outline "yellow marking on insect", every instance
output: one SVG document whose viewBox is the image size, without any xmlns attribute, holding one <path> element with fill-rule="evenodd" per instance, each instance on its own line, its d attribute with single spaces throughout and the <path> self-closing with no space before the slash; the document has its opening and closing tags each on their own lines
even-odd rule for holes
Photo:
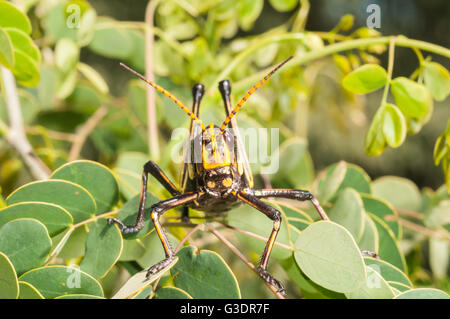
<svg viewBox="0 0 450 319">
<path fill-rule="evenodd" d="M 230 113 L 222 124 L 220 128 L 220 129 L 223 133 L 225 129 L 231 120 L 236 114 L 242 106 L 255 91 L 264 83 L 279 69 L 286 63 L 294 57 L 292 56 L 291 56 L 285 60 L 277 66 L 262 79 L 253 86 L 239 102 L 235 107 Z"/>
<path fill-rule="evenodd" d="M 171 93 L 167 90 L 152 81 L 148 80 L 144 76 L 122 63 L 119 64 L 124 68 L 137 76 L 142 80 L 169 98 L 183 110 L 191 119 L 200 123 L 202 127 L 202 131 L 204 131 L 205 127 L 200 119 L 193 113 L 178 99 Z"/>
<path fill-rule="evenodd" d="M 229 188 L 227 187 L 231 187 L 232 183 L 232 179 L 231 178 L 227 178 L 223 180 L 222 183 L 223 186 Z"/>
<path fill-rule="evenodd" d="M 209 181 L 207 183 L 208 188 L 215 188 L 216 185 L 215 182 Z"/>
</svg>

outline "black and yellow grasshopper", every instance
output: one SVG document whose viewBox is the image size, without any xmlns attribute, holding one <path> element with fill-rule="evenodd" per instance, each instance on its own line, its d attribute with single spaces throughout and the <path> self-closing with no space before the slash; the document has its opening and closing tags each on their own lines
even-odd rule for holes
<svg viewBox="0 0 450 319">
<path fill-rule="evenodd" d="M 109 219 L 108 223 L 117 223 L 123 233 L 129 233 L 138 232 L 143 226 L 146 197 L 147 180 L 149 173 L 157 179 L 171 194 L 172 198 L 158 202 L 151 207 L 151 217 L 156 231 L 162 243 L 165 252 L 166 258 L 148 269 L 148 276 L 155 273 L 170 263 L 174 259 L 174 254 L 167 237 L 160 223 L 159 219 L 167 210 L 178 207 L 184 207 L 183 216 L 187 217 L 189 207 L 212 214 L 220 214 L 242 203 L 250 205 L 263 213 L 273 221 L 273 228 L 257 267 L 259 275 L 280 292 L 285 294 L 285 289 L 282 283 L 274 278 L 267 270 L 269 258 L 281 225 L 281 212 L 260 199 L 272 197 L 293 199 L 302 201 L 309 200 L 313 205 L 322 219 L 327 221 L 328 217 L 318 202 L 309 191 L 292 189 L 254 189 L 254 183 L 248 160 L 242 143 L 234 116 L 251 95 L 279 69 L 292 58 L 292 56 L 281 63 L 250 89 L 233 109 L 231 99 L 231 84 L 227 79 L 218 84 L 225 106 L 226 118 L 219 128 L 212 123 L 205 127 L 199 117 L 200 103 L 204 93 L 204 86 L 196 83 L 193 88 L 193 107 L 192 112 L 171 93 L 125 65 L 120 65 L 133 73 L 157 90 L 173 100 L 191 119 L 189 143 L 181 176 L 181 187 L 177 188 L 168 178 L 155 162 L 149 161 L 144 165 L 138 215 L 135 226 L 127 226 L 117 219 Z"/>
</svg>

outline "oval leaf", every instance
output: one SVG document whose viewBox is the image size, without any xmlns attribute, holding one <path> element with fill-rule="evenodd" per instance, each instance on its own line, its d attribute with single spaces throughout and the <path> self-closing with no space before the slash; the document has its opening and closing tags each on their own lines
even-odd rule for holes
<svg viewBox="0 0 450 319">
<path fill-rule="evenodd" d="M 335 223 L 327 221 L 321 221 L 313 224 L 306 229 L 299 235 L 295 244 L 295 259 L 302 271 L 314 282 L 328 289 L 339 292 L 349 292 L 354 291 L 360 287 L 366 281 L 366 271 L 362 256 L 354 240 L 349 232 L 343 227 Z"/>
<path fill-rule="evenodd" d="M 0 28 L 0 63 L 7 67 L 7 68 L 12 69 L 14 65 L 14 56 L 12 43 L 10 38 L 6 31 L 4 29 Z"/>
<path fill-rule="evenodd" d="M 387 75 L 386 70 L 382 67 L 376 64 L 365 64 L 350 73 L 343 78 L 342 83 L 345 89 L 357 94 L 365 94 L 376 90 L 386 85 L 387 81 Z"/>
<path fill-rule="evenodd" d="M 395 105 L 391 104 L 385 104 L 383 116 L 383 127 L 382 129 L 386 143 L 391 147 L 395 148 L 401 145 L 404 141 L 406 137 L 407 131 L 407 127 L 405 119 L 403 115 L 399 109 Z"/>
<path fill-rule="evenodd" d="M 191 246 L 187 246 L 180 250 L 177 254 L 179 261 L 171 270 L 171 274 L 173 278 L 175 286 L 185 291 L 194 298 L 215 299 L 224 299 L 228 298 L 233 299 L 241 297 L 240 291 L 236 277 L 220 255 L 214 252 L 205 250 L 197 250 Z"/>
<path fill-rule="evenodd" d="M 414 118 L 421 118 L 426 117 L 429 112 L 432 108 L 432 101 L 431 96 L 428 90 L 424 86 L 409 79 L 404 77 L 399 77 L 391 81 L 391 91 L 394 97 L 396 104 L 399 108 L 406 116 Z"/>
<path fill-rule="evenodd" d="M 62 232 L 74 223 L 72 217 L 66 210 L 60 206 L 53 204 L 42 202 L 23 202 L 8 206 L 0 211 L 0 226 L 1 226 L 12 220 L 22 218 L 33 218 L 44 224 L 48 231 L 50 236 L 52 237 Z"/>
<path fill-rule="evenodd" d="M 45 299 L 42 295 L 34 286 L 29 283 L 20 280 L 19 285 L 20 292 L 19 297 L 19 299 Z"/>
<path fill-rule="evenodd" d="M 19 295 L 19 286 L 17 276 L 13 265 L 9 259 L 4 253 L 0 251 L 0 299 L 17 299 Z"/>
<path fill-rule="evenodd" d="M 423 72 L 425 83 L 431 94 L 435 100 L 439 101 L 443 101 L 450 93 L 450 75 L 447 69 L 438 63 L 434 62 L 424 61 L 423 64 Z"/>
<path fill-rule="evenodd" d="M 418 187 L 411 181 L 405 178 L 394 176 L 383 176 L 383 177 L 376 179 L 372 184 L 373 195 L 385 200 L 391 204 L 396 208 L 405 209 L 419 212 L 421 204 L 421 196 Z"/>
<path fill-rule="evenodd" d="M 175 287 L 164 287 L 156 290 L 155 294 L 154 299 L 194 299 L 187 292 L 179 288 Z"/>
<path fill-rule="evenodd" d="M 109 225 L 105 219 L 100 219 L 93 224 L 89 224 L 89 232 L 86 241 L 85 256 L 80 266 L 80 269 L 98 279 L 104 277 L 119 259 L 123 246 L 122 241 L 122 237 L 117 225 Z"/>
<path fill-rule="evenodd" d="M 328 215 L 331 220 L 343 226 L 351 233 L 355 240 L 359 240 L 362 235 L 364 229 L 365 221 L 365 213 L 362 200 L 358 192 L 350 188 L 347 188 L 340 192 L 334 205 L 331 210 L 328 211 Z"/>
<path fill-rule="evenodd" d="M 345 295 L 350 299 L 391 299 L 395 297 L 394 293 L 392 289 L 389 285 L 378 272 L 371 268 L 367 266 L 367 279 L 364 285 L 363 285 L 357 290 Z"/>
<path fill-rule="evenodd" d="M 395 297 L 395 299 L 450 299 L 449 295 L 447 294 L 443 291 L 437 289 L 429 288 L 419 288 L 410 290 L 407 291 L 402 293 Z"/>
<path fill-rule="evenodd" d="M 41 266 L 45 262 L 49 255 L 52 243 L 46 228 L 42 223 L 34 219 L 26 219 L 24 218 L 11 221 L 0 227 L 0 250 L 8 256 L 14 266 L 17 273 L 21 274 L 30 269 Z"/>
<path fill-rule="evenodd" d="M 72 215 L 74 223 L 78 223 L 91 217 L 96 213 L 96 204 L 90 193 L 80 186 L 71 182 L 60 180 L 47 180 L 29 183 L 15 190 L 7 199 L 7 204 L 9 205 L 22 202 L 36 202 L 36 201 L 52 203 L 60 206 L 67 210 Z"/>
<path fill-rule="evenodd" d="M 71 294 L 88 294 L 103 297 L 103 291 L 101 285 L 94 278 L 75 267 L 58 266 L 51 266 L 43 267 L 31 270 L 22 275 L 19 279 L 29 283 L 35 287 L 46 299 L 51 299 L 59 296 Z"/>
<path fill-rule="evenodd" d="M 58 179 L 70 181 L 83 187 L 94 197 L 97 205 L 97 215 L 110 211 L 117 203 L 119 198 L 119 192 L 117 180 L 111 171 L 103 165 L 92 161 L 81 160 L 79 161 L 74 161 L 60 167 L 51 175 L 50 179 Z"/>
<path fill-rule="evenodd" d="M 27 34 L 31 34 L 31 24 L 27 16 L 12 4 L 6 1 L 0 1 L 0 27 L 9 27 L 19 29 Z"/>
</svg>

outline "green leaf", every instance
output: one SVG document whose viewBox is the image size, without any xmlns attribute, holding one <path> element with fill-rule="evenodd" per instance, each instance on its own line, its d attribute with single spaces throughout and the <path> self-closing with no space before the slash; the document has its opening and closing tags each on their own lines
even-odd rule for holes
<svg viewBox="0 0 450 319">
<path fill-rule="evenodd" d="M 89 232 L 86 241 L 85 257 L 80 265 L 80 269 L 98 279 L 103 278 L 112 268 L 119 258 L 123 248 L 121 232 L 116 225 L 109 225 L 105 219 L 99 219 L 93 224 L 89 224 Z"/>
<path fill-rule="evenodd" d="M 441 134 L 436 141 L 433 152 L 433 156 L 435 165 L 438 166 L 441 161 L 449 152 L 450 147 L 449 146 L 446 138 L 444 134 Z"/>
<path fill-rule="evenodd" d="M 31 24 L 27 16 L 12 4 L 8 2 L 4 1 L 0 1 L 0 27 L 9 27 L 19 29 L 27 34 L 31 34 Z"/>
<path fill-rule="evenodd" d="M 254 233 L 265 238 L 268 238 L 273 228 L 273 221 L 270 219 L 263 213 L 248 205 L 244 205 L 232 210 L 228 213 L 227 220 L 229 225 L 241 229 Z M 267 241 L 257 239 L 240 233 L 236 233 L 236 236 L 254 252 L 261 254 L 263 251 Z M 282 210 L 275 205 L 277 204 L 272 204 L 273 207 L 280 210 L 282 217 L 281 227 L 276 239 L 276 242 L 292 247 L 288 228 L 287 219 Z M 293 252 L 289 249 L 275 245 L 270 256 L 279 260 L 287 258 Z"/>
<path fill-rule="evenodd" d="M 328 201 L 335 196 L 336 193 L 345 178 L 347 167 L 346 163 L 343 161 L 341 161 L 337 164 L 329 167 L 322 173 L 323 175 L 318 177 L 318 183 L 317 198 L 321 201 Z"/>
<path fill-rule="evenodd" d="M 29 283 L 23 281 L 19 281 L 19 291 L 20 291 L 19 295 L 19 299 L 44 299 L 44 297 L 34 286 Z"/>
<path fill-rule="evenodd" d="M 17 277 L 16 272 L 13 265 L 9 259 L 4 253 L 0 251 L 0 299 L 17 299 L 19 295 L 19 286 Z"/>
<path fill-rule="evenodd" d="M 287 140 L 282 143 L 272 156 L 272 162 L 279 161 L 279 168 L 276 175 L 279 180 L 281 178 L 288 179 L 292 178 L 294 182 L 304 173 L 302 169 L 302 164 L 301 160 L 305 154 L 307 150 L 307 144 L 305 140 L 301 138 L 295 137 Z"/>
<path fill-rule="evenodd" d="M 239 23 L 241 27 L 244 31 L 248 31 L 252 28 L 254 23 L 259 16 L 262 11 L 264 4 L 264 0 L 247 0 L 238 2 L 238 9 Z"/>
<path fill-rule="evenodd" d="M 298 2 L 298 0 L 269 0 L 269 2 L 272 6 L 275 9 L 280 12 L 286 12 L 294 9 L 296 6 Z"/>
<path fill-rule="evenodd" d="M 376 227 L 376 226 L 372 220 L 365 213 L 364 222 L 365 222 L 364 229 L 362 236 L 358 241 L 358 245 L 361 250 L 366 250 L 374 252 L 378 252 L 379 240 L 378 233 Z"/>
<path fill-rule="evenodd" d="M 419 212 L 421 204 L 421 197 L 420 192 L 416 185 L 411 181 L 405 178 L 394 176 L 383 176 L 372 182 L 373 195 L 387 201 L 396 208 L 405 209 Z"/>
<path fill-rule="evenodd" d="M 52 237 L 62 232 L 73 224 L 73 219 L 69 212 L 62 207 L 54 204 L 39 202 L 23 202 L 8 206 L 0 211 L 0 227 L 10 221 L 21 218 L 33 218 L 43 223 L 48 230 L 50 236 Z"/>
<path fill-rule="evenodd" d="M 140 239 L 135 239 L 133 240 L 124 240 L 123 243 L 123 248 L 120 256 L 119 261 L 133 261 L 137 260 L 141 257 L 143 256 L 146 251 L 146 247 Z"/>
<path fill-rule="evenodd" d="M 56 43 L 55 50 L 55 63 L 57 67 L 61 70 L 64 75 L 74 70 L 79 60 L 80 53 L 80 49 L 76 43 L 72 40 L 67 38 L 63 38 Z"/>
<path fill-rule="evenodd" d="M 77 67 L 80 72 L 100 93 L 104 94 L 108 94 L 109 92 L 109 88 L 106 82 L 102 76 L 93 68 L 90 65 L 80 62 L 77 65 Z"/>
<path fill-rule="evenodd" d="M 33 41 L 29 35 L 22 31 L 18 29 L 12 28 L 5 28 L 4 30 L 7 32 L 11 40 L 14 50 L 20 51 L 34 60 L 38 65 L 41 60 L 41 54 L 39 49 L 37 45 Z"/>
<path fill-rule="evenodd" d="M 343 87 L 348 90 L 354 93 L 359 94 L 365 94 L 376 90 L 386 85 L 387 81 L 387 75 L 386 70 L 382 67 L 376 64 L 365 64 L 350 73 L 343 78 L 342 83 Z"/>
<path fill-rule="evenodd" d="M 406 116 L 414 118 L 421 118 L 426 117 L 432 108 L 433 102 L 430 94 L 426 87 L 407 78 L 403 77 L 399 77 L 391 81 L 391 91 L 394 97 L 397 106 Z"/>
<path fill-rule="evenodd" d="M 11 221 L 0 227 L 0 250 L 8 256 L 14 266 L 15 270 L 19 275 L 30 269 L 38 267 L 44 264 L 49 255 L 52 243 L 46 228 L 42 223 L 34 219 L 23 218 Z"/>
<path fill-rule="evenodd" d="M 146 276 L 147 270 L 140 271 L 130 278 L 119 290 L 111 299 L 126 299 L 130 298 L 132 299 L 149 286 L 156 280 L 162 276 L 175 265 L 178 261 L 178 257 L 175 257 L 173 261 L 164 268 L 159 271 L 148 278 Z"/>
<path fill-rule="evenodd" d="M 362 235 L 364 230 L 365 220 L 365 213 L 362 200 L 358 192 L 351 188 L 347 188 L 339 192 L 336 202 L 333 207 L 328 211 L 328 215 L 331 220 L 345 227 L 352 235 L 355 240 L 359 240 Z"/>
<path fill-rule="evenodd" d="M 404 257 L 401 252 L 396 241 L 395 237 L 393 233 L 386 224 L 380 218 L 373 214 L 369 213 L 368 214 L 375 224 L 379 235 L 379 245 L 378 254 L 382 260 L 386 261 L 397 267 L 404 272 L 407 272 L 406 263 Z"/>
<path fill-rule="evenodd" d="M 327 289 L 339 292 L 349 292 L 354 291 L 360 287 L 366 280 L 366 272 L 362 256 L 354 240 L 349 232 L 343 227 L 335 223 L 328 221 L 320 221 L 313 224 L 303 231 L 298 237 L 295 244 L 295 251 L 294 255 L 297 263 L 303 272 L 313 281 L 319 285 Z"/>
<path fill-rule="evenodd" d="M 392 282 L 399 283 L 405 285 L 410 288 L 414 287 L 413 286 L 410 280 L 405 273 L 398 268 L 388 262 L 370 257 L 364 257 L 364 259 L 366 266 L 370 267 L 375 270 L 390 284 Z"/>
<path fill-rule="evenodd" d="M 365 142 L 365 151 L 368 156 L 377 156 L 381 154 L 387 147 L 385 137 L 383 131 L 384 126 L 383 122 L 384 118 L 384 104 L 376 112 L 369 129 L 366 135 Z"/>
<path fill-rule="evenodd" d="M 448 241 L 435 239 L 429 239 L 429 257 L 430 267 L 432 271 L 434 278 L 438 279 L 442 278 L 446 278 L 449 264 L 450 260 L 450 247 Z"/>
<path fill-rule="evenodd" d="M 393 291 L 387 282 L 383 278 L 379 273 L 370 267 L 366 267 L 367 275 L 366 283 L 356 290 L 350 293 L 347 293 L 346 296 L 350 299 L 391 299 L 395 296 Z"/>
<path fill-rule="evenodd" d="M 206 250 L 197 250 L 191 246 L 187 246 L 180 250 L 177 254 L 179 261 L 171 270 L 171 274 L 173 278 L 175 286 L 185 291 L 194 298 L 213 299 L 231 299 L 240 298 L 241 296 L 237 280 L 235 276 L 229 267 L 222 258 L 221 256 L 214 252 Z"/>
<path fill-rule="evenodd" d="M 58 205 L 64 208 L 72 215 L 74 223 L 78 223 L 95 215 L 96 209 L 96 204 L 90 193 L 80 186 L 74 183 L 62 180 L 47 180 L 29 183 L 15 190 L 7 199 L 7 204 L 9 205 L 22 202 L 35 202 L 37 201 L 50 203 Z"/>
<path fill-rule="evenodd" d="M 306 298 L 319 298 L 344 299 L 345 297 L 343 294 L 333 291 L 327 289 L 317 284 L 307 277 L 301 270 L 295 260 L 294 255 L 291 256 L 291 257 L 285 260 L 281 261 L 281 264 L 289 276 L 289 278 L 295 282 L 300 288 L 302 293 L 302 296 Z"/>
<path fill-rule="evenodd" d="M 141 240 L 142 244 L 145 248 L 145 253 L 136 260 L 137 264 L 143 268 L 147 269 L 154 265 L 165 258 L 165 252 L 160 239 L 158 236 L 156 231 L 152 231 L 150 234 L 143 238 L 137 240 Z M 178 245 L 179 240 L 170 233 L 167 233 L 168 240 L 172 248 Z M 126 242 L 130 240 L 126 240 Z"/>
<path fill-rule="evenodd" d="M 58 257 L 66 259 L 71 258 L 78 258 L 85 255 L 85 244 L 87 236 L 88 236 L 87 227 L 79 227 L 75 228 L 69 229 L 70 234 L 64 233 L 57 236 L 63 238 L 54 238 L 64 240 L 61 244 L 63 245 L 58 254 Z"/>
<path fill-rule="evenodd" d="M 152 205 L 160 201 L 160 200 L 149 193 L 147 193 L 146 197 L 144 219 L 143 227 L 140 231 L 136 233 L 124 234 L 124 239 L 134 239 L 143 237 L 147 235 L 152 231 L 154 226 L 152 221 L 150 217 L 150 209 Z M 119 211 L 117 217 L 120 220 L 126 225 L 135 225 L 139 209 L 140 195 L 136 195 L 135 197 L 131 199 L 122 206 Z"/>
<path fill-rule="evenodd" d="M 14 56 L 12 43 L 10 38 L 3 28 L 0 28 L 0 63 L 4 65 L 6 67 L 10 69 L 12 69 L 14 65 Z"/>
<path fill-rule="evenodd" d="M 99 28 L 95 30 L 93 38 L 88 47 L 94 52 L 103 56 L 111 58 L 126 59 L 132 55 L 134 46 L 133 40 L 127 31 L 127 30 L 119 27 L 111 26 L 107 26 Z"/>
<path fill-rule="evenodd" d="M 155 294 L 154 299 L 194 299 L 187 292 L 179 288 L 175 287 L 164 287 L 156 290 Z"/>
<path fill-rule="evenodd" d="M 382 131 L 386 142 L 391 147 L 395 148 L 401 145 L 404 141 L 406 137 L 407 132 L 407 128 L 405 119 L 403 115 L 399 109 L 395 105 L 391 104 L 385 104 L 384 108 L 383 125 Z"/>
<path fill-rule="evenodd" d="M 96 162 L 84 160 L 80 160 L 78 161 L 74 161 L 60 167 L 51 175 L 50 179 L 59 179 L 69 181 L 84 187 L 95 199 L 97 207 L 97 215 L 110 211 L 117 203 L 119 198 L 119 190 L 117 181 L 113 173 L 108 168 L 101 164 Z"/>
<path fill-rule="evenodd" d="M 402 229 L 398 222 L 394 220 L 389 220 L 388 216 L 393 217 L 399 216 L 395 210 L 390 203 L 377 197 L 365 194 L 362 194 L 361 197 L 363 201 L 365 210 L 377 216 L 385 222 L 387 226 L 391 229 L 396 239 L 401 239 L 402 235 Z"/>
<path fill-rule="evenodd" d="M 101 285 L 93 277 L 77 268 L 57 265 L 33 269 L 27 272 L 20 277 L 19 280 L 27 282 L 34 286 L 46 299 L 55 298 L 59 296 L 73 294 L 85 294 L 103 297 L 103 291 Z"/>
<path fill-rule="evenodd" d="M 450 75 L 447 69 L 438 63 L 434 62 L 425 61 L 422 63 L 423 69 L 423 74 L 426 85 L 434 99 L 438 101 L 443 101 L 450 93 Z"/>
<path fill-rule="evenodd" d="M 450 297 L 443 291 L 437 289 L 429 288 L 419 288 L 415 289 L 412 289 L 402 293 L 395 297 L 395 299 L 450 299 Z"/>
<path fill-rule="evenodd" d="M 40 79 L 40 73 L 38 65 L 31 57 L 18 50 L 14 50 L 15 62 L 13 73 L 19 83 L 24 86 L 29 87 L 34 87 L 39 83 Z"/>
</svg>

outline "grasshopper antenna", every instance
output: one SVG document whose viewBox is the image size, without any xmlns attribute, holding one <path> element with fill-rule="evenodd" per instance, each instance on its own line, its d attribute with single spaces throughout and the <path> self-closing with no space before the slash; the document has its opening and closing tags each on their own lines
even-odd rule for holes
<svg viewBox="0 0 450 319">
<path fill-rule="evenodd" d="M 236 114 L 242 106 L 255 91 L 264 83 L 277 71 L 286 63 L 294 57 L 292 56 L 291 56 L 282 62 L 271 71 L 262 79 L 251 88 L 247 93 L 239 102 L 234 108 L 221 125 L 220 130 L 223 132 L 231 120 Z"/>
<path fill-rule="evenodd" d="M 132 73 L 157 90 L 172 100 L 176 104 L 193 120 L 197 121 L 201 124 L 203 132 L 206 129 L 201 120 L 192 112 L 177 98 L 171 93 L 167 90 L 152 81 L 151 81 L 147 79 L 142 75 L 129 67 L 123 63 L 120 63 L 120 66 Z"/>
</svg>

